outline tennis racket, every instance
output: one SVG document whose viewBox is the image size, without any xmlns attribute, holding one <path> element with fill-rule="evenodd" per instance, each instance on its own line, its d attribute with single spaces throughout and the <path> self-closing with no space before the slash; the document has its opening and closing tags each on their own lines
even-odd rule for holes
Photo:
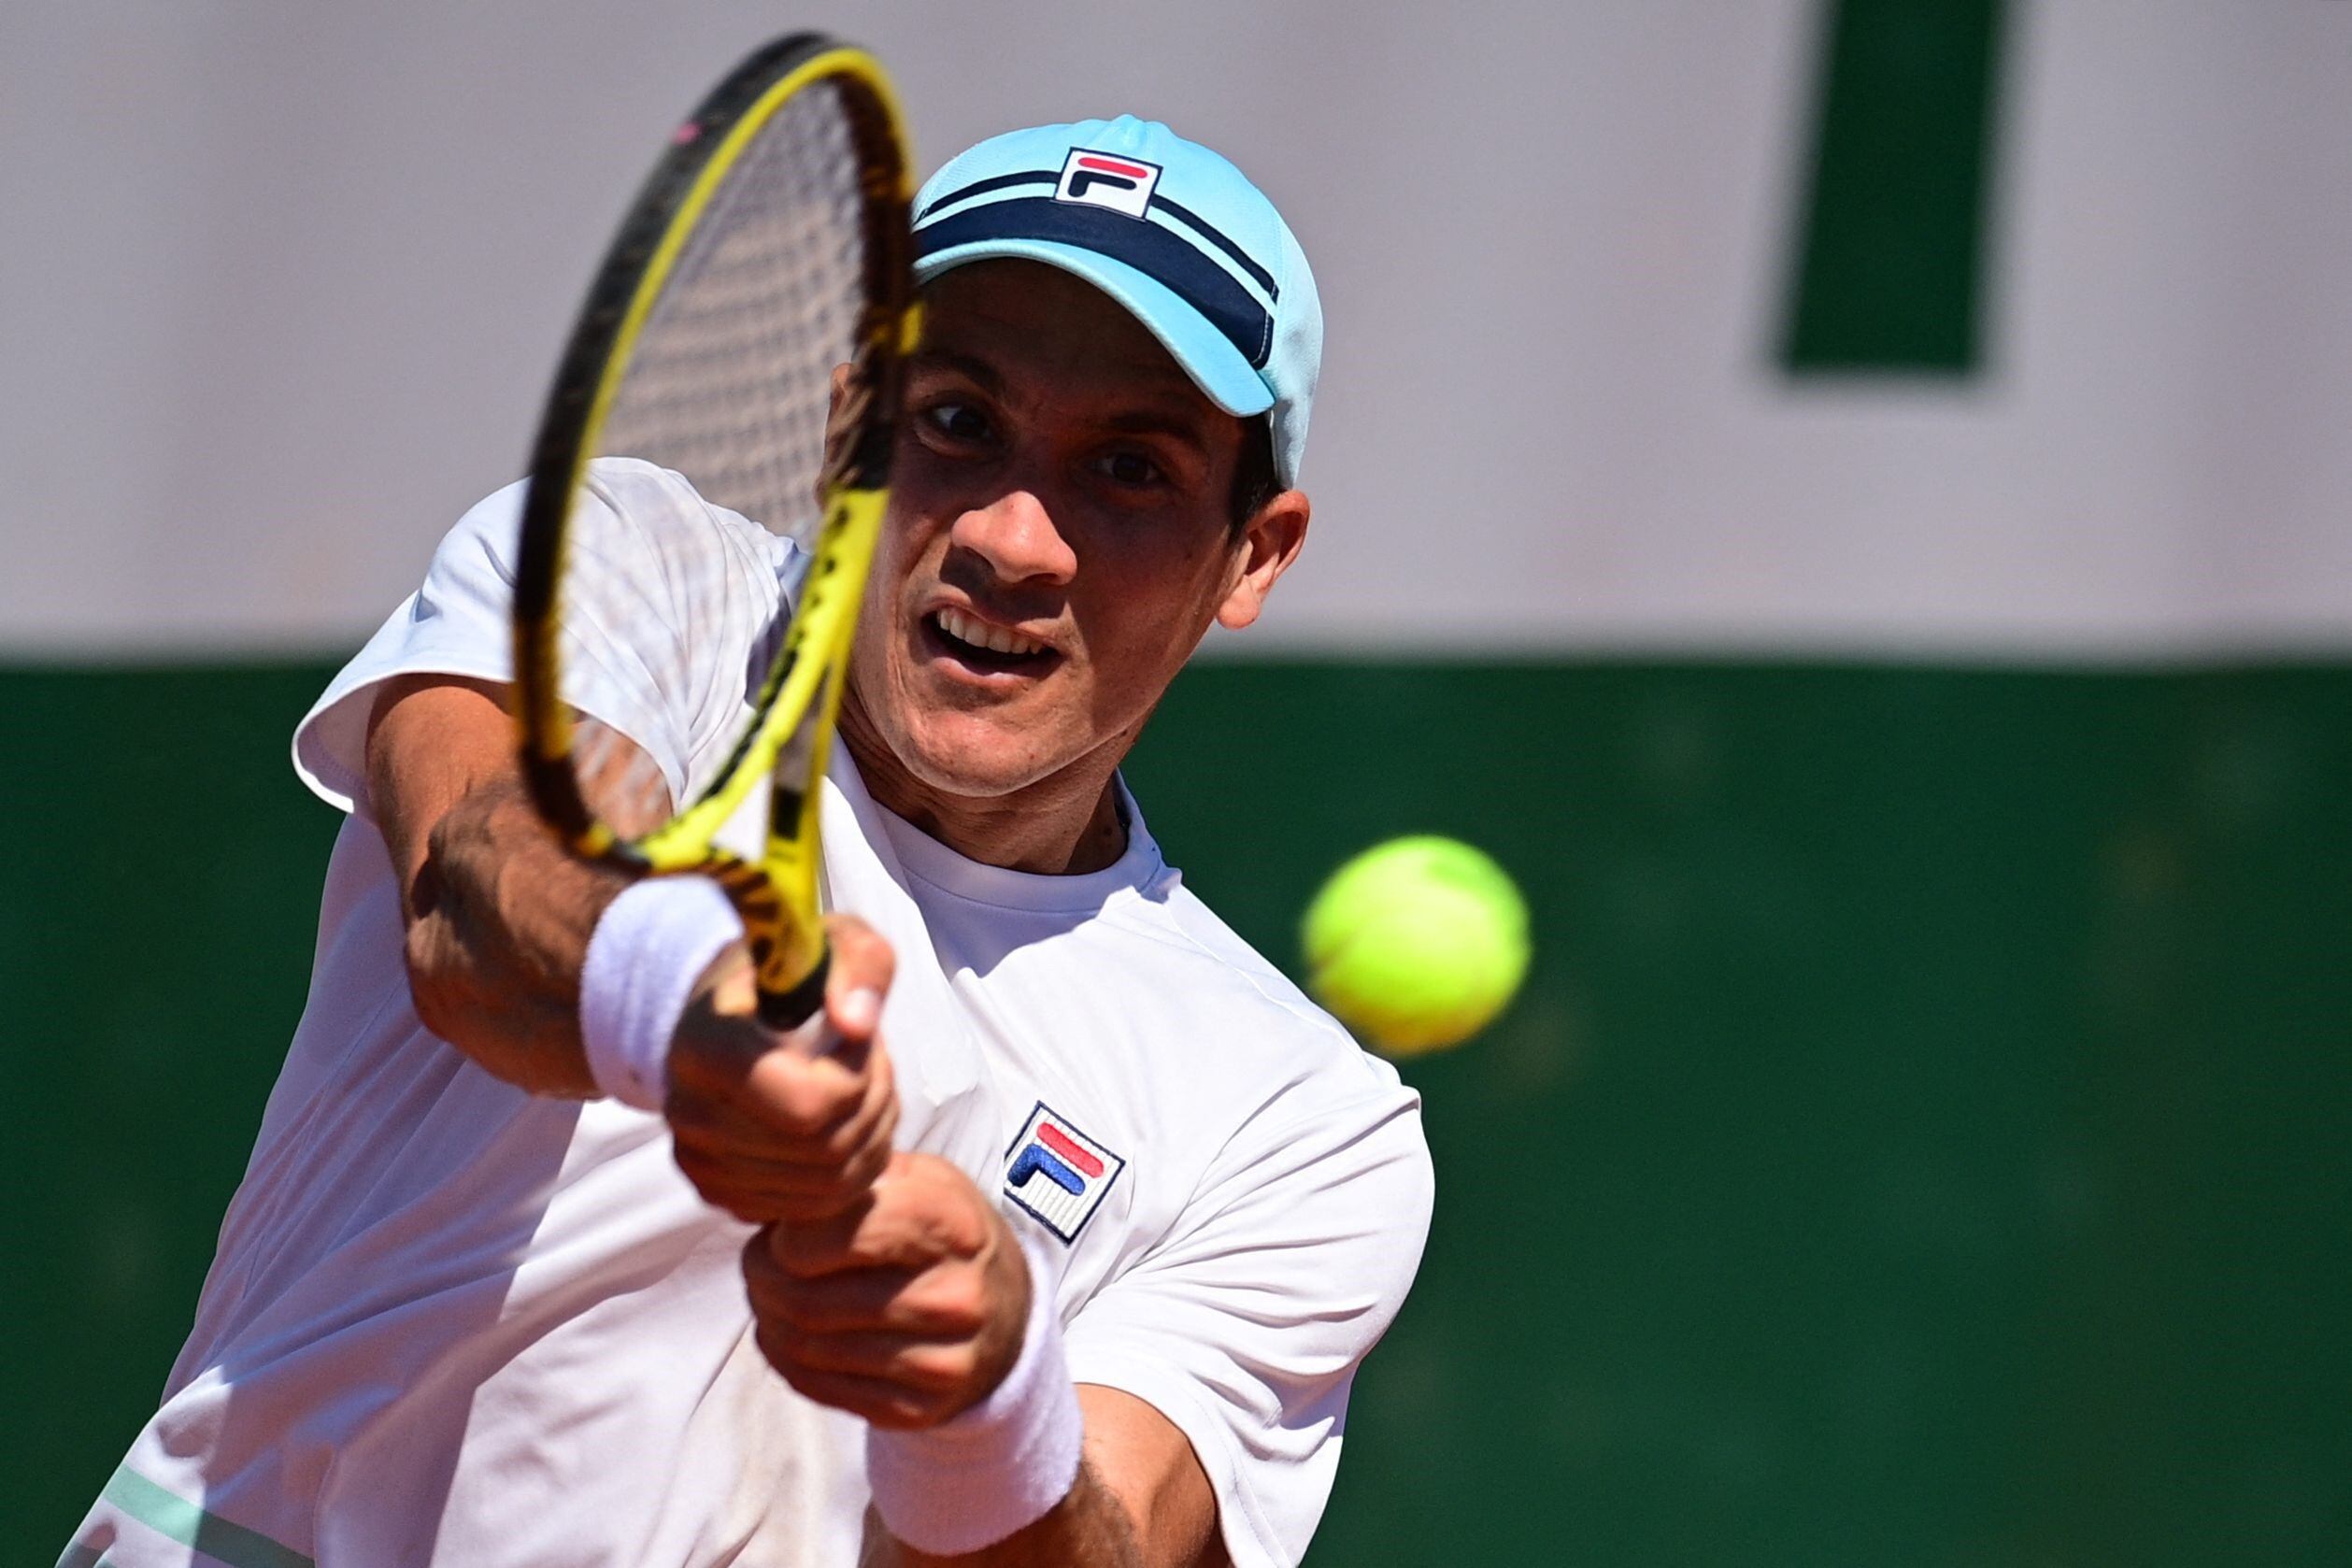
<svg viewBox="0 0 2352 1568">
<path fill-rule="evenodd" d="M 812 1017 L 822 1001 L 827 958 L 819 906 L 819 798 L 863 586 L 882 516 L 905 355 L 914 337 L 906 149 L 893 93 L 877 61 L 859 49 L 804 33 L 761 48 L 720 82 L 673 136 L 606 255 L 563 355 L 532 454 L 514 592 L 515 686 L 523 776 L 540 815 L 578 854 L 648 874 L 701 873 L 719 881 L 742 917 L 756 969 L 762 1021 L 787 1030 Z M 644 754 L 617 768 L 609 730 L 581 723 L 564 697 L 567 624 L 653 649 L 692 634 L 693 604 L 657 594 L 575 536 L 574 519 L 597 461 L 640 458 L 683 475 L 706 500 L 759 522 L 811 554 L 793 613 L 749 705 L 752 715 L 714 781 L 680 807 Z M 717 843 L 719 831 L 765 779 L 771 791 L 763 850 L 739 854 Z M 657 602 L 677 624 L 644 624 Z"/>
</svg>

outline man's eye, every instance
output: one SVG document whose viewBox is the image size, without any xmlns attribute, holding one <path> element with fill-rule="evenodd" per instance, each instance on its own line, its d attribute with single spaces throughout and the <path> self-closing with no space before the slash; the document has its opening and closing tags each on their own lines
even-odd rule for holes
<svg viewBox="0 0 2352 1568">
<path fill-rule="evenodd" d="M 1163 471 L 1148 457 L 1136 451 L 1118 451 L 1106 454 L 1098 461 L 1098 470 L 1115 483 L 1123 486 L 1148 486 L 1157 484 L 1164 478 Z"/>
<path fill-rule="evenodd" d="M 959 443 L 981 443 L 990 438 L 991 428 L 985 417 L 972 406 L 957 403 L 940 403 L 924 410 L 923 419 L 940 435 Z"/>
</svg>

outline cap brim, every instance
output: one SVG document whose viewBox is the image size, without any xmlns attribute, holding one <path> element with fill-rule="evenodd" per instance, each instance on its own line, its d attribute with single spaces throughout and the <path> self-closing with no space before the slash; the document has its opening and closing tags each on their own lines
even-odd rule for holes
<svg viewBox="0 0 2352 1568">
<path fill-rule="evenodd" d="M 1025 259 L 1051 265 L 1081 278 L 1114 298 L 1147 328 L 1209 399 L 1229 413 L 1244 418 L 1268 412 L 1275 401 L 1271 389 L 1243 353 L 1194 308 L 1156 279 L 1128 264 L 1094 251 L 1052 241 L 1002 237 L 949 248 L 921 258 L 914 267 L 917 283 L 924 283 L 959 265 L 985 259 Z"/>
</svg>

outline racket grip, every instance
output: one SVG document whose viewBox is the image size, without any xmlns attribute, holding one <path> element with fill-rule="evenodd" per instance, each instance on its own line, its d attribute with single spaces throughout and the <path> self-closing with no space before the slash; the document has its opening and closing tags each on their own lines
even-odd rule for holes
<svg viewBox="0 0 2352 1568">
<path fill-rule="evenodd" d="M 763 987 L 758 993 L 757 1015 L 763 1025 L 783 1033 L 796 1029 L 821 1011 L 830 967 L 830 948 L 821 950 L 814 967 L 799 983 L 783 991 L 772 991 Z"/>
</svg>

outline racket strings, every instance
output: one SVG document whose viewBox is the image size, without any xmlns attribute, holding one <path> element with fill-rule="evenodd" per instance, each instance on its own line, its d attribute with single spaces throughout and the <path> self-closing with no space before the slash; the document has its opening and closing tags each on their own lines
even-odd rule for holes
<svg viewBox="0 0 2352 1568">
<path fill-rule="evenodd" d="M 649 753 L 617 730 L 593 720 L 582 721 L 575 731 L 574 762 L 585 794 L 600 805 L 599 815 L 620 834 L 632 837 L 650 831 L 665 820 L 675 808 L 668 781 Z"/>
<path fill-rule="evenodd" d="M 859 158 L 839 89 L 820 84 L 797 93 L 763 125 L 722 178 L 677 258 L 647 319 L 606 420 L 599 454 L 640 457 L 678 471 L 706 497 L 805 546 L 815 535 L 833 372 L 854 353 L 865 264 Z"/>
<path fill-rule="evenodd" d="M 807 549 L 819 532 L 834 371 L 854 358 L 866 292 L 866 208 L 859 150 L 842 89 L 820 82 L 791 94 L 736 153 L 682 241 L 637 332 L 593 445 L 579 501 L 643 493 L 598 460 L 640 459 L 681 474 L 701 497 Z M 746 618 L 742 524 L 696 507 L 665 508 L 662 517 L 616 519 L 611 508 L 577 503 L 559 597 L 568 625 L 593 628 L 605 648 L 628 648 L 647 688 L 678 695 L 699 679 L 689 655 L 694 646 Z M 605 737 L 575 752 L 577 775 L 599 814 L 625 834 L 644 831 L 685 805 L 641 751 Z M 723 700 L 732 714 L 748 692 Z"/>
</svg>

